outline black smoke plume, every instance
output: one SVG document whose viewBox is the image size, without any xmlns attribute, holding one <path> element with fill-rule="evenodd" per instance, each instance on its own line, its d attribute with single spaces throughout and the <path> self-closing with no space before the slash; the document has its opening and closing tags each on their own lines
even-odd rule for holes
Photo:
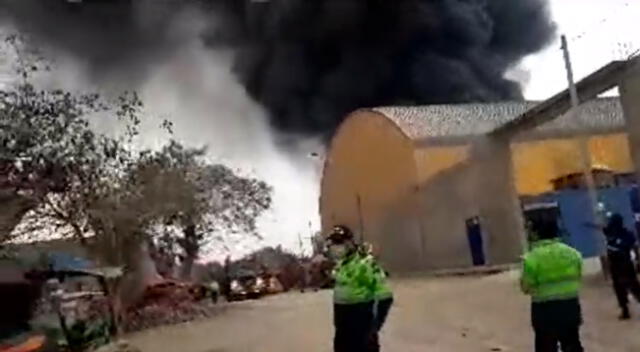
<svg viewBox="0 0 640 352">
<path fill-rule="evenodd" d="M 155 63 L 160 61 L 174 50 L 184 38 L 174 37 L 171 30 L 178 17 L 189 5 L 190 1 L 166 0 L 0 0 L 0 20 L 6 22 L 29 35 L 39 45 L 48 46 L 72 55 L 89 65 L 90 72 L 95 80 L 114 79 L 125 79 L 137 83 L 145 78 L 146 73 Z"/>
<path fill-rule="evenodd" d="M 237 50 L 234 71 L 249 94 L 268 110 L 272 124 L 279 131 L 314 135 L 331 133 L 347 113 L 360 107 L 399 104 L 403 105 L 477 102 L 522 99 L 522 92 L 518 84 L 504 78 L 505 72 L 525 56 L 543 48 L 552 38 L 554 27 L 549 17 L 547 0 L 140 0 L 87 0 L 71 5 L 68 0 L 1 0 L 0 15 L 12 20 L 19 28 L 28 28 L 36 37 L 86 60 L 99 72 L 130 70 L 140 73 L 147 63 L 176 47 L 169 29 L 184 11 L 195 10 L 209 20 L 209 27 L 199 35 L 213 49 L 231 46 Z"/>
</svg>

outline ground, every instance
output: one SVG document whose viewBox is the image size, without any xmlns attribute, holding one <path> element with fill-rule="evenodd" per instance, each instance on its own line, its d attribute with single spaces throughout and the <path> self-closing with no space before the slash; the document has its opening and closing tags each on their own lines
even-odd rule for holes
<svg viewBox="0 0 640 352">
<path fill-rule="evenodd" d="M 397 301 L 382 335 L 383 350 L 394 352 L 433 351 L 444 352 L 513 351 L 532 351 L 533 335 L 529 326 L 529 301 L 519 293 L 515 272 L 483 277 L 402 279 L 393 283 Z M 146 352 L 238 352 L 331 351 L 332 329 L 330 291 L 314 293 L 291 293 L 251 302 L 235 303 L 219 316 L 213 319 L 143 332 L 128 337 L 129 341 Z M 583 340 L 588 351 L 608 351 L 623 352 L 640 351 L 640 339 L 637 334 L 640 328 L 640 309 L 635 309 L 636 318 L 628 322 L 618 322 L 617 317 L 618 312 L 612 290 L 600 277 L 587 278 L 582 298 L 585 322 L 582 332 Z"/>
</svg>

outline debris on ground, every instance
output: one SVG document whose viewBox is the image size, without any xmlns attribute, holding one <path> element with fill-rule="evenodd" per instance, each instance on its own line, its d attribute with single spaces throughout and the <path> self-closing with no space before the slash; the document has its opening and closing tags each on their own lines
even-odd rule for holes
<svg viewBox="0 0 640 352">
<path fill-rule="evenodd" d="M 210 317 L 219 312 L 221 308 L 215 304 L 213 299 L 210 299 L 205 286 L 173 281 L 166 281 L 155 285 L 148 287 L 139 303 L 129 308 L 125 313 L 123 321 L 123 331 L 128 332 L 133 332 L 160 326 L 177 324 Z"/>
<path fill-rule="evenodd" d="M 211 317 L 217 314 L 221 309 L 210 302 L 199 303 L 189 302 L 183 302 L 169 307 L 158 304 L 147 305 L 127 312 L 123 326 L 124 332 L 133 332 L 166 325 L 173 325 Z"/>
<path fill-rule="evenodd" d="M 92 352 L 141 352 L 140 349 L 133 346 L 125 340 L 121 340 L 116 342 L 115 342 L 102 346 Z"/>
</svg>

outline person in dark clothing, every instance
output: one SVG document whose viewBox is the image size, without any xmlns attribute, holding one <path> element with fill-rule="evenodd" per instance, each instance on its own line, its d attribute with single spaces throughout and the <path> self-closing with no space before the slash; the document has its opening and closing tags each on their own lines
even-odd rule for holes
<svg viewBox="0 0 640 352">
<path fill-rule="evenodd" d="M 638 251 L 637 240 L 635 236 L 632 232 L 625 228 L 623 218 L 620 214 L 613 214 L 603 231 L 606 237 L 607 249 L 607 255 L 609 260 L 611 276 L 616 297 L 621 310 L 620 320 L 626 320 L 630 319 L 629 303 L 628 296 L 630 292 L 639 303 L 640 301 L 640 284 L 637 277 L 637 273 L 631 255 L 632 251 L 636 253 L 636 257 L 638 260 Z"/>
</svg>

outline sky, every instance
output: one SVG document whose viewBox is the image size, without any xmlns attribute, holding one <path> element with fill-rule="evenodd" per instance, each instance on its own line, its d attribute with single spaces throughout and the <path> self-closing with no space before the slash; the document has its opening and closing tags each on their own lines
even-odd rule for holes
<svg viewBox="0 0 640 352">
<path fill-rule="evenodd" d="M 301 249 L 300 241 L 307 252 L 310 246 L 309 236 L 320 228 L 318 209 L 319 185 L 322 168 L 322 159 L 309 157 L 311 153 L 323 153 L 319 142 L 311 140 L 302 143 L 293 152 L 283 153 L 268 130 L 264 110 L 249 99 L 231 73 L 229 53 L 203 54 L 204 49 L 196 41 L 189 43 L 167 64 L 156 68 L 151 80 L 142 87 L 140 93 L 150 110 L 150 115 L 169 118 L 174 117 L 175 138 L 193 146 L 208 145 L 211 161 L 224 163 L 236 168 L 242 174 L 260 177 L 275 188 L 273 210 L 259 222 L 262 239 L 235 236 L 228 244 L 236 257 L 262 246 L 280 245 L 298 253 Z M 635 37 L 631 29 L 638 26 L 634 23 L 640 16 L 640 0 L 551 0 L 552 17 L 558 25 L 558 34 L 567 34 L 576 78 L 580 79 L 612 60 L 625 58 L 640 47 L 640 36 Z M 527 58 L 511 74 L 523 84 L 526 100 L 543 100 L 566 88 L 567 82 L 559 38 L 543 51 Z M 91 86 L 83 78 L 77 62 L 60 62 L 57 75 L 51 84 L 73 86 Z M 143 144 L 154 147 L 166 139 L 150 126 L 145 131 Z M 207 258 L 218 259 L 227 254 L 227 247 L 212 246 Z M 108 130 L 110 125 L 99 126 Z M 181 82 L 177 88 L 175 82 Z"/>
<path fill-rule="evenodd" d="M 576 81 L 613 60 L 625 59 L 636 50 L 640 50 L 640 38 L 637 34 L 637 21 L 640 16 L 640 1 L 636 0 L 551 0 L 551 8 L 552 16 L 558 27 L 558 34 L 565 34 L 568 40 Z M 567 78 L 559 38 L 545 50 L 525 59 L 521 66 L 528 72 L 530 81 L 525 85 L 525 97 L 530 100 L 538 100 L 545 99 L 567 87 Z"/>
</svg>

